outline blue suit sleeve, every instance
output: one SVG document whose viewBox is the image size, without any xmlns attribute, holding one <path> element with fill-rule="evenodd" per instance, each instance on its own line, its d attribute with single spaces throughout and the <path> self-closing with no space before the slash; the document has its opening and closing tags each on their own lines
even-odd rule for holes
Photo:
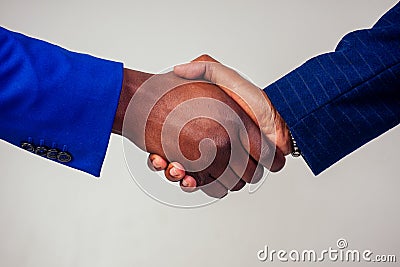
<svg viewBox="0 0 400 267">
<path fill-rule="evenodd" d="M 279 80 L 264 89 L 279 113 L 284 119 L 298 144 L 304 158 L 314 174 L 318 174 L 351 152 L 400 123 L 400 2 L 390 10 L 370 29 L 360 30 L 347 34 L 340 42 L 334 52 L 321 55 L 311 59 Z"/>
<path fill-rule="evenodd" d="M 17 146 L 21 146 L 21 142 L 29 141 L 36 147 L 45 147 L 67 153 L 72 156 L 72 160 L 63 164 L 96 176 L 100 175 L 101 167 L 105 156 L 122 85 L 123 73 L 123 64 L 105 60 L 82 54 L 71 52 L 59 47 L 0 27 L 0 138 Z M 41 156 L 47 157 L 45 153 Z"/>
</svg>

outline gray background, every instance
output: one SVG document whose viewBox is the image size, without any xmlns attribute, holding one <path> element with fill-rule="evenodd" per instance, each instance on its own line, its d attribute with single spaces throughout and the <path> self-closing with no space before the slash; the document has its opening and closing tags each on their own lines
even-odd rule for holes
<svg viewBox="0 0 400 267">
<path fill-rule="evenodd" d="M 271 175 L 256 194 L 250 195 L 245 191 L 233 194 L 211 206 L 192 210 L 185 210 L 167 207 L 146 196 L 131 179 L 124 162 L 121 137 L 112 136 L 101 178 L 97 180 L 90 176 L 28 154 L 4 142 L 0 142 L 0 266 L 260 266 L 265 265 L 304 266 L 298 263 L 259 262 L 255 254 L 267 244 L 272 249 L 313 249 L 320 250 L 335 246 L 337 238 L 346 238 L 351 249 L 370 249 L 377 254 L 396 254 L 400 258 L 400 235 L 398 157 L 400 128 L 396 127 L 357 151 L 315 178 L 302 159 L 288 158 L 287 165 L 280 173 Z M 343 35 L 350 31 L 371 26 L 386 11 L 398 1 L 392 0 L 310 1 L 78 1 L 42 1 L 0 0 L 0 24 L 5 27 L 58 44 L 69 49 L 123 62 L 128 67 L 155 73 L 175 64 L 187 61 L 205 52 L 249 75 L 260 87 L 269 84 L 313 56 L 333 49 Z"/>
</svg>

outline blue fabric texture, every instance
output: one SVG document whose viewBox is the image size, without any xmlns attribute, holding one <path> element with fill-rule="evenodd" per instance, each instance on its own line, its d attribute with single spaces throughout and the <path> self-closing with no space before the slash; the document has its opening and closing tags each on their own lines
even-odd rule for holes
<svg viewBox="0 0 400 267">
<path fill-rule="evenodd" d="M 273 104 L 286 122 L 300 149 L 304 158 L 314 174 L 318 174 L 351 152 L 400 123 L 400 2 L 391 9 L 370 29 L 360 30 L 352 32 L 343 37 L 334 52 L 316 56 L 285 76 L 264 89 Z"/>
<path fill-rule="evenodd" d="M 21 142 L 31 139 L 33 143 L 66 150 L 72 155 L 72 160 L 67 165 L 99 177 L 107 148 L 121 89 L 123 76 L 123 64 L 96 58 L 91 56 L 68 51 L 55 45 L 19 34 L 0 27 L 0 138 L 19 147 Z"/>
</svg>

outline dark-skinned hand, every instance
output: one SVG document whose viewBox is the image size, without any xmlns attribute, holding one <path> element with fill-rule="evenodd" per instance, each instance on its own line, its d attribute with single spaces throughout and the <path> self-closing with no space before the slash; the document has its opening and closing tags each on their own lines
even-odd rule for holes
<svg viewBox="0 0 400 267">
<path fill-rule="evenodd" d="M 236 102 L 217 86 L 206 82 L 198 82 L 185 80 L 172 73 L 153 75 L 125 69 L 124 76 L 124 82 L 119 105 L 113 129 L 115 133 L 122 134 L 142 149 L 150 153 L 159 155 L 168 162 L 179 162 L 187 172 L 185 172 L 196 180 L 196 188 L 200 188 L 208 195 L 220 198 L 226 195 L 229 190 L 238 190 L 244 186 L 246 182 L 256 182 L 262 177 L 263 169 L 257 162 L 269 157 L 274 149 L 264 140 L 258 127 Z M 173 176 L 169 175 L 169 180 L 174 180 Z"/>
</svg>

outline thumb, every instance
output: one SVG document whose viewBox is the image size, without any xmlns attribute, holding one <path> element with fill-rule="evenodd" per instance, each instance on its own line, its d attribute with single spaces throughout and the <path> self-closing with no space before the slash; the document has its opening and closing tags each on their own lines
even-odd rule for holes
<svg viewBox="0 0 400 267">
<path fill-rule="evenodd" d="M 192 62 L 175 66 L 174 71 L 176 75 L 186 79 L 203 79 L 217 85 L 243 109 L 258 126 L 260 118 L 256 118 L 255 114 L 267 114 L 269 105 L 267 105 L 266 96 L 259 88 L 244 78 L 234 70 L 218 62 L 212 61 L 207 58 L 205 59 L 208 61 L 196 61 L 201 60 L 205 57 L 203 55 Z M 257 110 L 262 110 L 258 112 L 254 112 Z"/>
<path fill-rule="evenodd" d="M 237 85 L 242 83 L 243 78 L 235 71 L 225 66 L 218 62 L 202 61 L 192 61 L 192 62 L 175 66 L 174 68 L 174 72 L 176 75 L 186 79 L 203 79 L 208 81 L 221 87 L 225 87 L 231 89 L 237 87 Z"/>
<path fill-rule="evenodd" d="M 219 63 L 217 60 L 206 54 L 204 54 L 196 58 L 190 63 L 179 65 L 174 68 L 174 73 L 178 76 L 188 79 L 193 79 L 206 78 L 207 71 L 209 67 L 204 63 L 208 62 Z M 206 79 L 212 81 L 210 82 L 214 82 L 209 79 Z"/>
<path fill-rule="evenodd" d="M 174 73 L 178 76 L 187 79 L 197 79 L 204 78 L 204 74 L 206 73 L 207 66 L 206 68 L 206 62 L 191 62 L 184 64 L 178 65 L 174 67 Z"/>
</svg>

